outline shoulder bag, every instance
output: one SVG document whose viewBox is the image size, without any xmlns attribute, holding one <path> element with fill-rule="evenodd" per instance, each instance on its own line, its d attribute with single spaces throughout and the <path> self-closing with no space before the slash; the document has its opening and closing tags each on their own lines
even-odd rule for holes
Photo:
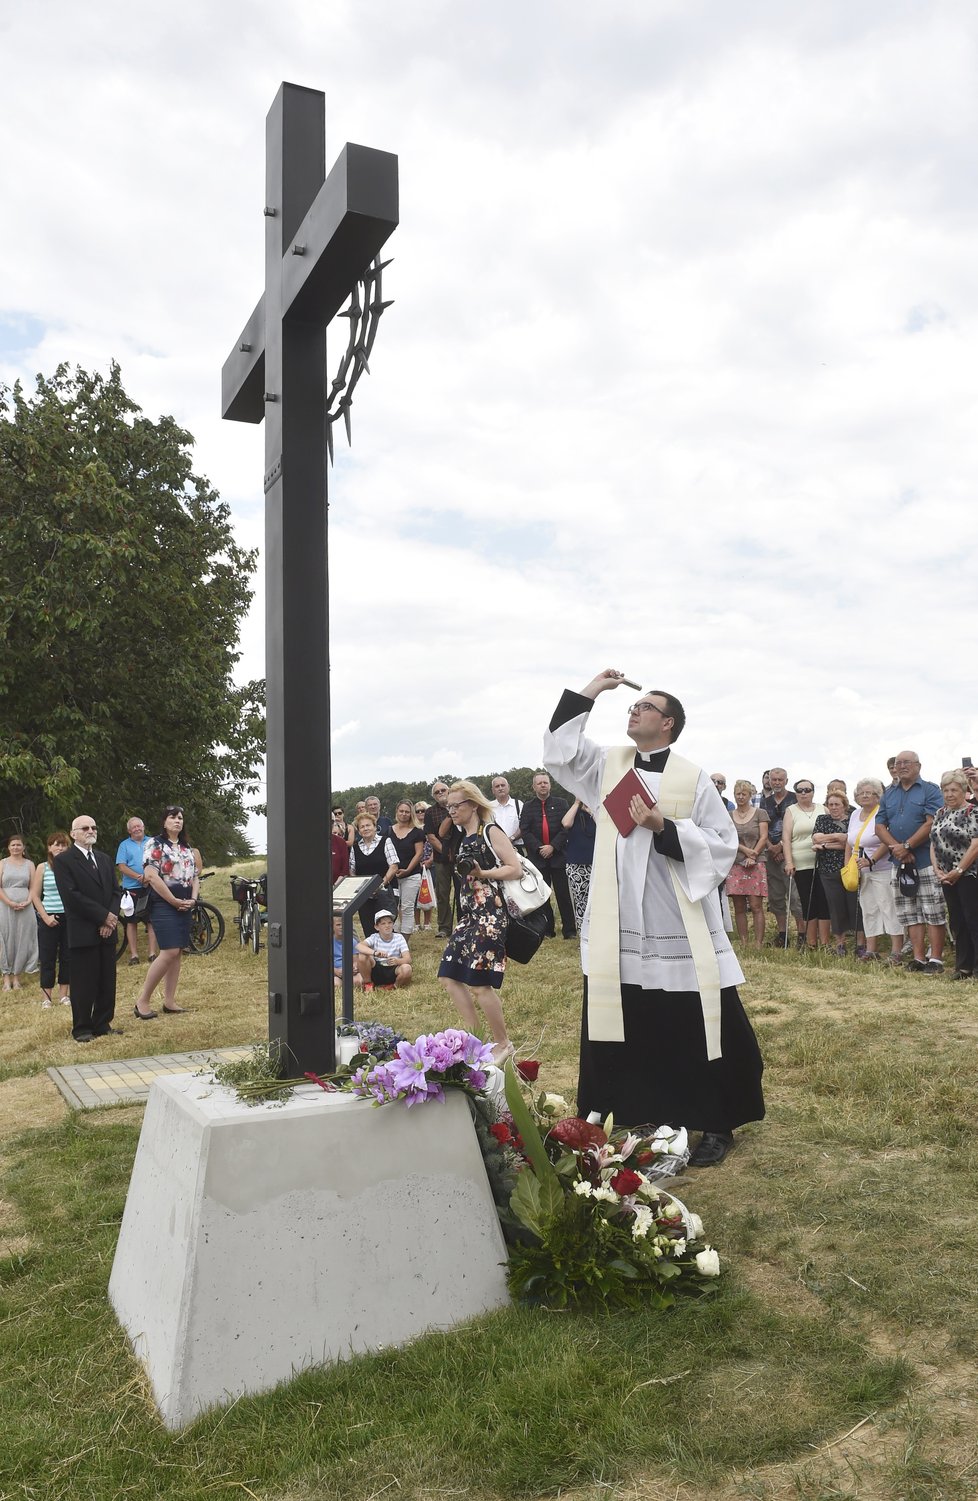
<svg viewBox="0 0 978 1501">
<path fill-rule="evenodd" d="M 851 892 L 857 892 L 859 885 L 860 874 L 858 863 L 860 845 L 868 825 L 880 808 L 878 804 L 866 818 L 860 829 L 850 858 L 843 866 L 840 874 L 844 890 Z"/>
<path fill-rule="evenodd" d="M 508 914 L 508 919 L 505 945 L 507 957 L 521 964 L 529 963 L 543 942 L 546 928 L 546 919 L 541 909 L 549 899 L 550 889 L 540 873 L 526 858 L 516 852 L 524 875 L 520 878 L 514 878 L 499 883 Z M 496 866 L 501 863 L 489 839 L 488 828 L 497 825 L 488 825 L 483 828 L 483 838 Z M 533 901 L 533 907 L 523 908 L 518 904 L 522 901 Z M 514 890 L 519 896 L 510 897 Z"/>
</svg>

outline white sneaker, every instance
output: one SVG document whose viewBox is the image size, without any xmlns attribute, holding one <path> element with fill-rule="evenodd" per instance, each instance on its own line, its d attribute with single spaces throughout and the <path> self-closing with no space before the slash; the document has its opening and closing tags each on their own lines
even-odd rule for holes
<svg viewBox="0 0 978 1501">
<path fill-rule="evenodd" d="M 50 1009 L 52 1006 L 52 1002 L 50 998 L 45 998 L 41 1004 L 42 1009 Z"/>
<path fill-rule="evenodd" d="M 69 995 L 62 998 L 60 1004 L 64 1006 L 70 1006 L 71 1004 Z"/>
</svg>

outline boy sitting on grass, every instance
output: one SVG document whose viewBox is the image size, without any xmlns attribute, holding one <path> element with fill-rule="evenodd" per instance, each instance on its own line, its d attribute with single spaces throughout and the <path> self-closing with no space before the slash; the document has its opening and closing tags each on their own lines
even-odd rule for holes
<svg viewBox="0 0 978 1501">
<path fill-rule="evenodd" d="M 375 914 L 375 931 L 356 945 L 357 963 L 365 988 L 401 988 L 411 983 L 412 976 L 411 959 L 407 943 L 403 935 L 394 932 L 394 915 L 383 908 Z"/>
<path fill-rule="evenodd" d="M 344 966 L 343 931 L 342 918 L 334 916 L 333 921 L 333 965 L 334 989 L 340 990 L 342 985 Z M 358 964 L 354 963 L 353 982 L 354 988 L 362 988 L 363 982 Z"/>
</svg>

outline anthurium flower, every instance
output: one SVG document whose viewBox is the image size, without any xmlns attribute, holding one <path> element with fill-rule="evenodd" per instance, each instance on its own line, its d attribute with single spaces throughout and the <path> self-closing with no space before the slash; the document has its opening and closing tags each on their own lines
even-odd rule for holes
<svg viewBox="0 0 978 1501">
<path fill-rule="evenodd" d="M 555 1123 L 549 1133 L 551 1138 L 574 1151 L 583 1152 L 591 1146 L 601 1146 L 607 1144 L 607 1137 L 602 1128 L 576 1117 L 571 1117 Z"/>
</svg>

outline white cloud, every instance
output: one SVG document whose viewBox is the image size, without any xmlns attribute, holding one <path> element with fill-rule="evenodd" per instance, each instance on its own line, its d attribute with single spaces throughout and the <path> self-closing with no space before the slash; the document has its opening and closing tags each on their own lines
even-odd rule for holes
<svg viewBox="0 0 978 1501">
<path fill-rule="evenodd" d="M 71 361 L 102 368 L 116 356 L 131 394 L 152 415 L 169 411 L 198 438 L 197 464 L 230 503 L 248 546 L 262 540 L 262 431 L 219 421 L 220 366 L 261 289 L 264 115 L 282 78 L 326 88 L 329 159 L 347 138 L 399 152 L 402 211 L 384 294 L 394 297 L 353 409 L 354 450 L 338 447 L 330 510 L 334 784 L 536 762 L 541 731 L 559 691 L 609 663 L 680 694 L 689 707 L 688 753 L 752 777 L 773 760 L 820 778 L 877 771 L 900 740 L 915 742 L 931 775 L 978 745 L 962 657 L 973 632 L 970 548 L 976 469 L 973 142 L 976 132 L 975 20 L 972 8 L 948 3 L 747 0 L 733 7 L 688 0 L 476 6 L 429 0 L 399 10 L 376 2 L 175 5 L 159 17 L 107 0 L 99 19 L 56 0 L 8 13 L 0 37 L 8 68 L 0 115 L 5 140 L 2 316 L 20 323 L 0 348 L 0 380 Z M 263 671 L 261 589 L 242 637 L 242 677 Z M 596 734 L 621 735 L 618 700 L 595 711 Z"/>
</svg>

